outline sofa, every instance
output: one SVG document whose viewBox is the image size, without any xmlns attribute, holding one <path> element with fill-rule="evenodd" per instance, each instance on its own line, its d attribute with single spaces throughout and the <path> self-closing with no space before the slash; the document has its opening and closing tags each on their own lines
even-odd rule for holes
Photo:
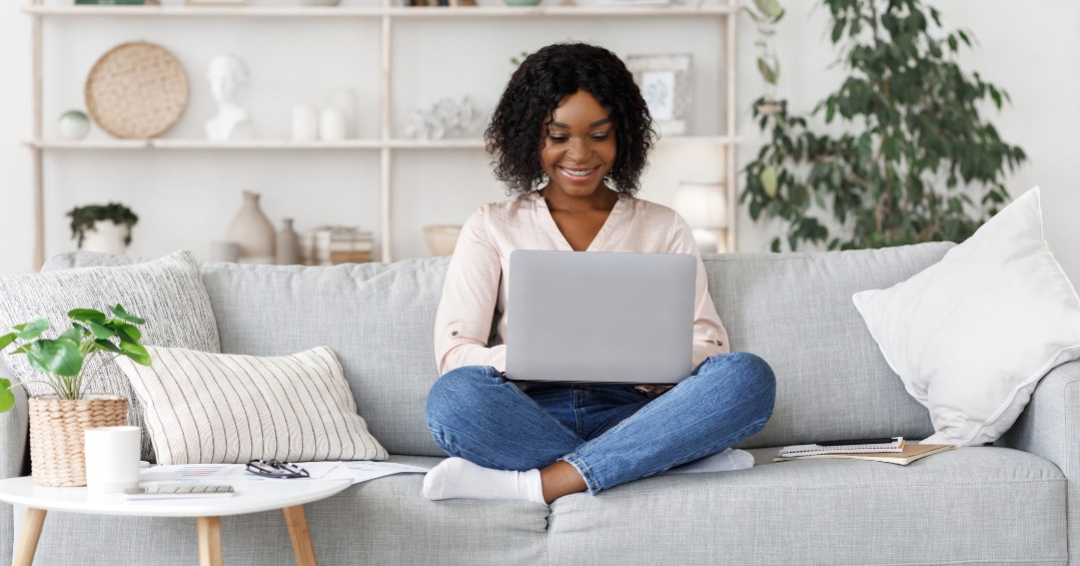
<svg viewBox="0 0 1080 566">
<path fill-rule="evenodd" d="M 1080 428 L 1080 361 L 1058 366 L 1041 381 L 1021 418 L 996 445 L 959 448 L 902 466 L 849 459 L 823 459 L 773 463 L 778 447 L 823 439 L 899 435 L 916 440 L 934 433 L 927 410 L 910 397 L 885 361 L 851 301 L 854 292 L 891 286 L 939 261 L 952 244 L 936 243 L 869 251 L 806 253 L 705 255 L 710 293 L 730 336 L 732 350 L 754 352 L 772 364 L 779 383 L 774 415 L 765 428 L 739 445 L 755 456 L 755 468 L 730 472 L 655 476 L 593 495 L 574 494 L 547 505 L 515 501 L 428 501 L 421 495 L 421 475 L 396 475 L 353 486 L 335 497 L 305 506 L 319 564 L 526 564 L 572 566 L 591 564 L 891 564 L 1080 564 Z M 362 416 L 395 461 L 431 467 L 446 455 L 431 440 L 425 421 L 425 395 L 438 376 L 432 347 L 433 323 L 448 258 L 327 267 L 263 266 L 210 263 L 201 266 L 225 352 L 278 356 L 326 344 L 337 353 Z M 37 563 L 94 565 L 195 563 L 196 521 L 92 516 L 55 512 L 48 515 L 38 548 Z M 293 559 L 286 527 L 279 511 L 222 518 L 224 561 L 232 565 L 291 564 Z M 26 399 L 20 394 L 14 411 L 0 415 L 0 477 L 27 474 Z M 26 509 L 4 505 L 0 512 L 0 560 L 7 562 Z M 128 263 L 136 259 L 79 252 L 53 257 L 45 269 Z"/>
</svg>

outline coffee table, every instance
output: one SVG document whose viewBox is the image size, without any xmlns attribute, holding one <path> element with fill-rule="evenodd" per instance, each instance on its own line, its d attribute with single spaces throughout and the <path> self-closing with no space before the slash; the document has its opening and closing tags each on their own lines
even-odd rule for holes
<svg viewBox="0 0 1080 566">
<path fill-rule="evenodd" d="M 128 501 L 120 494 L 89 493 L 86 487 L 45 487 L 34 484 L 32 478 L 30 476 L 0 480 L 0 501 L 28 506 L 27 514 L 15 548 L 13 566 L 31 566 L 47 511 L 60 511 L 104 515 L 166 517 L 196 517 L 199 542 L 200 566 L 221 566 L 222 560 L 220 517 L 282 509 L 298 566 L 315 566 L 316 562 L 302 505 L 335 495 L 351 486 L 348 480 L 279 480 L 235 482 L 236 495 L 231 497 Z"/>
</svg>

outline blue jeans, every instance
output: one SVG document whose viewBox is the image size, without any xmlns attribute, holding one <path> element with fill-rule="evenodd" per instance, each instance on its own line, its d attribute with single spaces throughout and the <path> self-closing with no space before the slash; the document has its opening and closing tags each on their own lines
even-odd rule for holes
<svg viewBox="0 0 1080 566">
<path fill-rule="evenodd" d="M 692 375 L 664 394 L 653 399 L 625 385 L 597 384 L 533 383 L 525 392 L 490 366 L 468 366 L 449 371 L 434 384 L 427 398 L 427 420 L 435 442 L 449 454 L 488 468 L 518 471 L 543 468 L 560 460 L 570 463 L 581 473 L 591 494 L 715 454 L 760 431 L 772 414 L 775 396 L 775 376 L 766 362 L 751 353 L 734 353 L 709 357 L 696 368 Z"/>
</svg>

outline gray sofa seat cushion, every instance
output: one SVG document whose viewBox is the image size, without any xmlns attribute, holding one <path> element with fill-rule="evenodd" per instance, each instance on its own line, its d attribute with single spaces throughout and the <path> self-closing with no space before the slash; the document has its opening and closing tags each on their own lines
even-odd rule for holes
<svg viewBox="0 0 1080 566">
<path fill-rule="evenodd" d="M 334 497 L 303 506 L 319 566 L 354 566 L 359 564 L 456 565 L 522 564 L 530 565 L 547 564 L 547 506 L 528 502 L 506 501 L 428 501 L 421 495 L 422 474 L 389 476 L 352 487 Z M 34 564 L 79 564 L 83 566 L 114 566 L 118 564 L 158 565 L 193 564 L 198 561 L 196 523 L 195 519 L 115 517 L 53 512 L 47 515 Z M 289 536 L 280 510 L 221 518 L 224 564 L 295 565 Z M 433 467 L 441 458 L 392 456 L 389 461 Z M 15 506 L 16 533 L 20 530 L 26 508 Z"/>
<path fill-rule="evenodd" d="M 811 564 L 835 566 L 849 564 L 993 564 L 1019 562 L 1066 563 L 1066 482 L 1059 469 L 1043 459 L 1015 450 L 992 447 L 971 447 L 935 455 L 906 466 L 841 459 L 771 463 L 777 448 L 751 450 L 759 465 L 749 470 L 701 476 L 659 476 L 620 486 L 595 497 L 576 495 L 564 497 L 551 506 L 549 551 L 552 565 L 601 564 Z"/>
<path fill-rule="evenodd" d="M 936 455 L 904 467 L 883 463 L 835 460 L 770 463 L 777 448 L 751 450 L 759 465 L 746 471 L 652 477 L 594 495 L 581 494 L 564 497 L 550 506 L 514 501 L 428 501 L 421 495 L 421 474 L 391 476 L 355 486 L 332 498 L 305 506 L 317 559 L 324 565 L 385 564 L 552 564 L 556 565 L 709 564 L 983 564 L 1026 563 L 1065 564 L 1067 560 L 1065 528 L 1065 481 L 1059 470 L 1045 460 L 1011 449 L 979 446 Z M 196 559 L 196 537 L 194 520 L 107 517 L 50 512 L 38 549 L 41 564 L 79 564 L 110 566 L 118 563 L 169 564 Z M 287 564 L 293 555 L 280 511 L 222 519 L 225 562 L 243 564 Z M 440 458 L 391 456 L 391 461 L 431 467 Z M 15 507 L 16 533 L 20 527 L 26 508 Z"/>
</svg>

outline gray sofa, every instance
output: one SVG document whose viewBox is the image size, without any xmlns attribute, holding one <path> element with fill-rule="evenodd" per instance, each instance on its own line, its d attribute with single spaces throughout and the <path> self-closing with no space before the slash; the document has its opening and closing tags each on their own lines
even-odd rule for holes
<svg viewBox="0 0 1080 566">
<path fill-rule="evenodd" d="M 569 566 L 591 564 L 1067 564 L 1080 564 L 1080 428 L 1080 362 L 1063 365 L 1044 378 L 1017 424 L 997 446 L 969 447 L 933 456 L 905 467 L 851 459 L 771 463 L 777 447 L 829 437 L 900 435 L 918 440 L 933 432 L 927 411 L 910 398 L 885 362 L 849 298 L 858 290 L 891 286 L 939 260 L 950 245 L 928 244 L 883 250 L 816 254 L 743 254 L 705 257 L 712 296 L 736 351 L 754 351 L 773 365 L 779 383 L 774 416 L 762 432 L 742 444 L 758 461 L 753 469 L 735 472 L 653 477 L 594 495 L 574 494 L 547 506 L 527 502 L 427 501 L 422 496 L 420 475 L 394 476 L 355 486 L 340 495 L 306 507 L 319 564 L 545 564 Z M 430 439 L 424 416 L 425 393 L 438 377 L 432 347 L 433 322 L 448 259 L 316 268 L 206 264 L 202 267 L 226 352 L 278 356 L 326 343 L 338 353 L 361 413 L 396 461 L 433 466 L 443 454 Z M 48 515 L 37 553 L 38 564 L 172 564 L 197 562 L 194 520 L 99 517 L 56 512 Z M 270 512 L 221 520 L 226 564 L 291 564 L 293 557 L 281 513 Z M 25 473 L 26 401 L 20 397 L 15 411 L 0 416 L 0 476 Z M 26 509 L 3 506 L 0 522 L 0 549 L 6 562 Z M 46 268 L 112 264 L 132 259 L 81 253 L 55 257 Z"/>
</svg>

